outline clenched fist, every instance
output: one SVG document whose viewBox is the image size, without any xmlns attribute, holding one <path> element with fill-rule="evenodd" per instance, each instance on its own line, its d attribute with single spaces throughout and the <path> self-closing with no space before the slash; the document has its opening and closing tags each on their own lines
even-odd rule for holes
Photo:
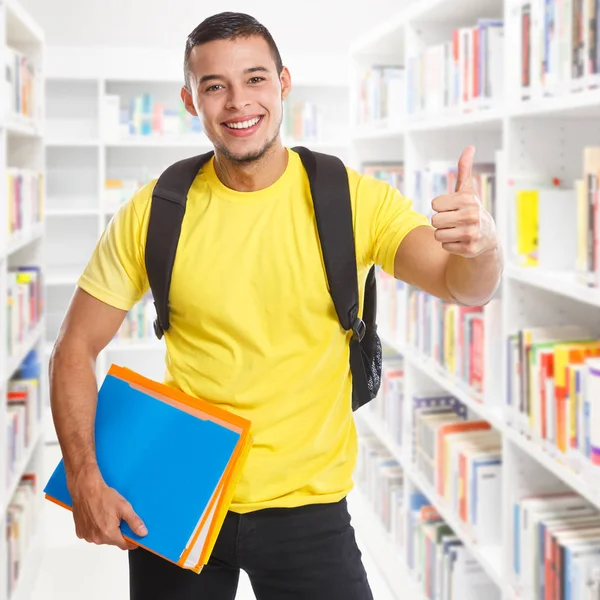
<svg viewBox="0 0 600 600">
<path fill-rule="evenodd" d="M 496 229 L 494 221 L 490 214 L 483 209 L 471 175 L 475 147 L 469 146 L 463 152 L 459 160 L 455 192 L 437 197 L 432 201 L 432 207 L 435 213 L 432 218 L 432 224 L 435 229 L 435 239 L 440 242 L 446 251 L 468 258 L 473 258 L 487 251 L 495 249 L 498 245 Z"/>
</svg>

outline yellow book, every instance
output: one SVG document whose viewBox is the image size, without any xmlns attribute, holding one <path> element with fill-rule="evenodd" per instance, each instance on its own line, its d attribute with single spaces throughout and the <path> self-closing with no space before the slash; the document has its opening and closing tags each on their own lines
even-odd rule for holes
<svg viewBox="0 0 600 600">
<path fill-rule="evenodd" d="M 520 190 L 516 192 L 517 236 L 517 253 L 521 266 L 536 266 L 538 263 L 538 235 L 539 203 L 539 190 Z"/>
</svg>

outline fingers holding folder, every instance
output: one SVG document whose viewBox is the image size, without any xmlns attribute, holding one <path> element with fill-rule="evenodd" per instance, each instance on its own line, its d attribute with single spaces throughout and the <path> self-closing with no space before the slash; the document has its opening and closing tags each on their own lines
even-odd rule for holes
<svg viewBox="0 0 600 600">
<path fill-rule="evenodd" d="M 147 535 L 147 530 L 141 518 L 137 515 L 129 502 L 114 489 L 107 486 L 100 476 L 95 476 L 77 485 L 77 491 L 72 494 L 72 508 L 77 538 L 99 545 L 113 545 L 123 550 L 137 549 L 137 545 L 125 539 L 120 528 L 121 522 L 125 521 L 136 534 L 142 537 Z"/>
<path fill-rule="evenodd" d="M 101 476 L 95 492 L 86 493 L 73 500 L 67 487 L 64 465 L 62 459 L 45 487 L 46 498 L 68 509 L 77 511 L 76 520 L 82 536 L 98 543 L 111 543 L 122 548 L 141 546 L 182 567 L 199 573 L 208 561 L 231 501 L 251 445 L 250 422 L 201 400 L 141 376 L 128 369 L 112 365 L 99 391 L 95 426 L 96 456 Z M 141 522 L 148 530 L 139 530 Z"/>
</svg>

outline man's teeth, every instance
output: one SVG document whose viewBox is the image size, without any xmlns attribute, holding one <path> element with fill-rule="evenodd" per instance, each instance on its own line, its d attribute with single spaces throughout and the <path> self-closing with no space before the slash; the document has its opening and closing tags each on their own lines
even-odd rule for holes
<svg viewBox="0 0 600 600">
<path fill-rule="evenodd" d="M 245 129 L 255 125 L 259 122 L 260 118 L 261 117 L 258 117 L 247 121 L 232 123 L 226 123 L 226 126 L 233 129 Z"/>
</svg>

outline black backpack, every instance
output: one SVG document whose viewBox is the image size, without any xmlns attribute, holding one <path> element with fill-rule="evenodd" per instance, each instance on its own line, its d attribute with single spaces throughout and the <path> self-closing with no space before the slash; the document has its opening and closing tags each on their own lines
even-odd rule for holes
<svg viewBox="0 0 600 600">
<path fill-rule="evenodd" d="M 376 282 L 374 265 L 369 272 L 366 282 L 362 320 L 358 316 L 359 305 L 357 271 L 350 194 L 346 169 L 342 161 L 333 156 L 311 151 L 303 147 L 296 147 L 308 176 L 329 288 L 339 321 L 344 330 L 353 332 L 350 344 L 350 364 L 353 380 L 352 407 L 354 411 L 373 399 L 377 395 L 381 382 L 382 350 L 376 324 Z M 145 251 L 145 264 L 157 314 L 154 326 L 156 336 L 160 339 L 169 328 L 169 291 L 173 266 L 189 189 L 202 166 L 213 156 L 213 151 L 205 154 L 179 161 L 169 167 L 161 174 L 154 188 Z"/>
</svg>

